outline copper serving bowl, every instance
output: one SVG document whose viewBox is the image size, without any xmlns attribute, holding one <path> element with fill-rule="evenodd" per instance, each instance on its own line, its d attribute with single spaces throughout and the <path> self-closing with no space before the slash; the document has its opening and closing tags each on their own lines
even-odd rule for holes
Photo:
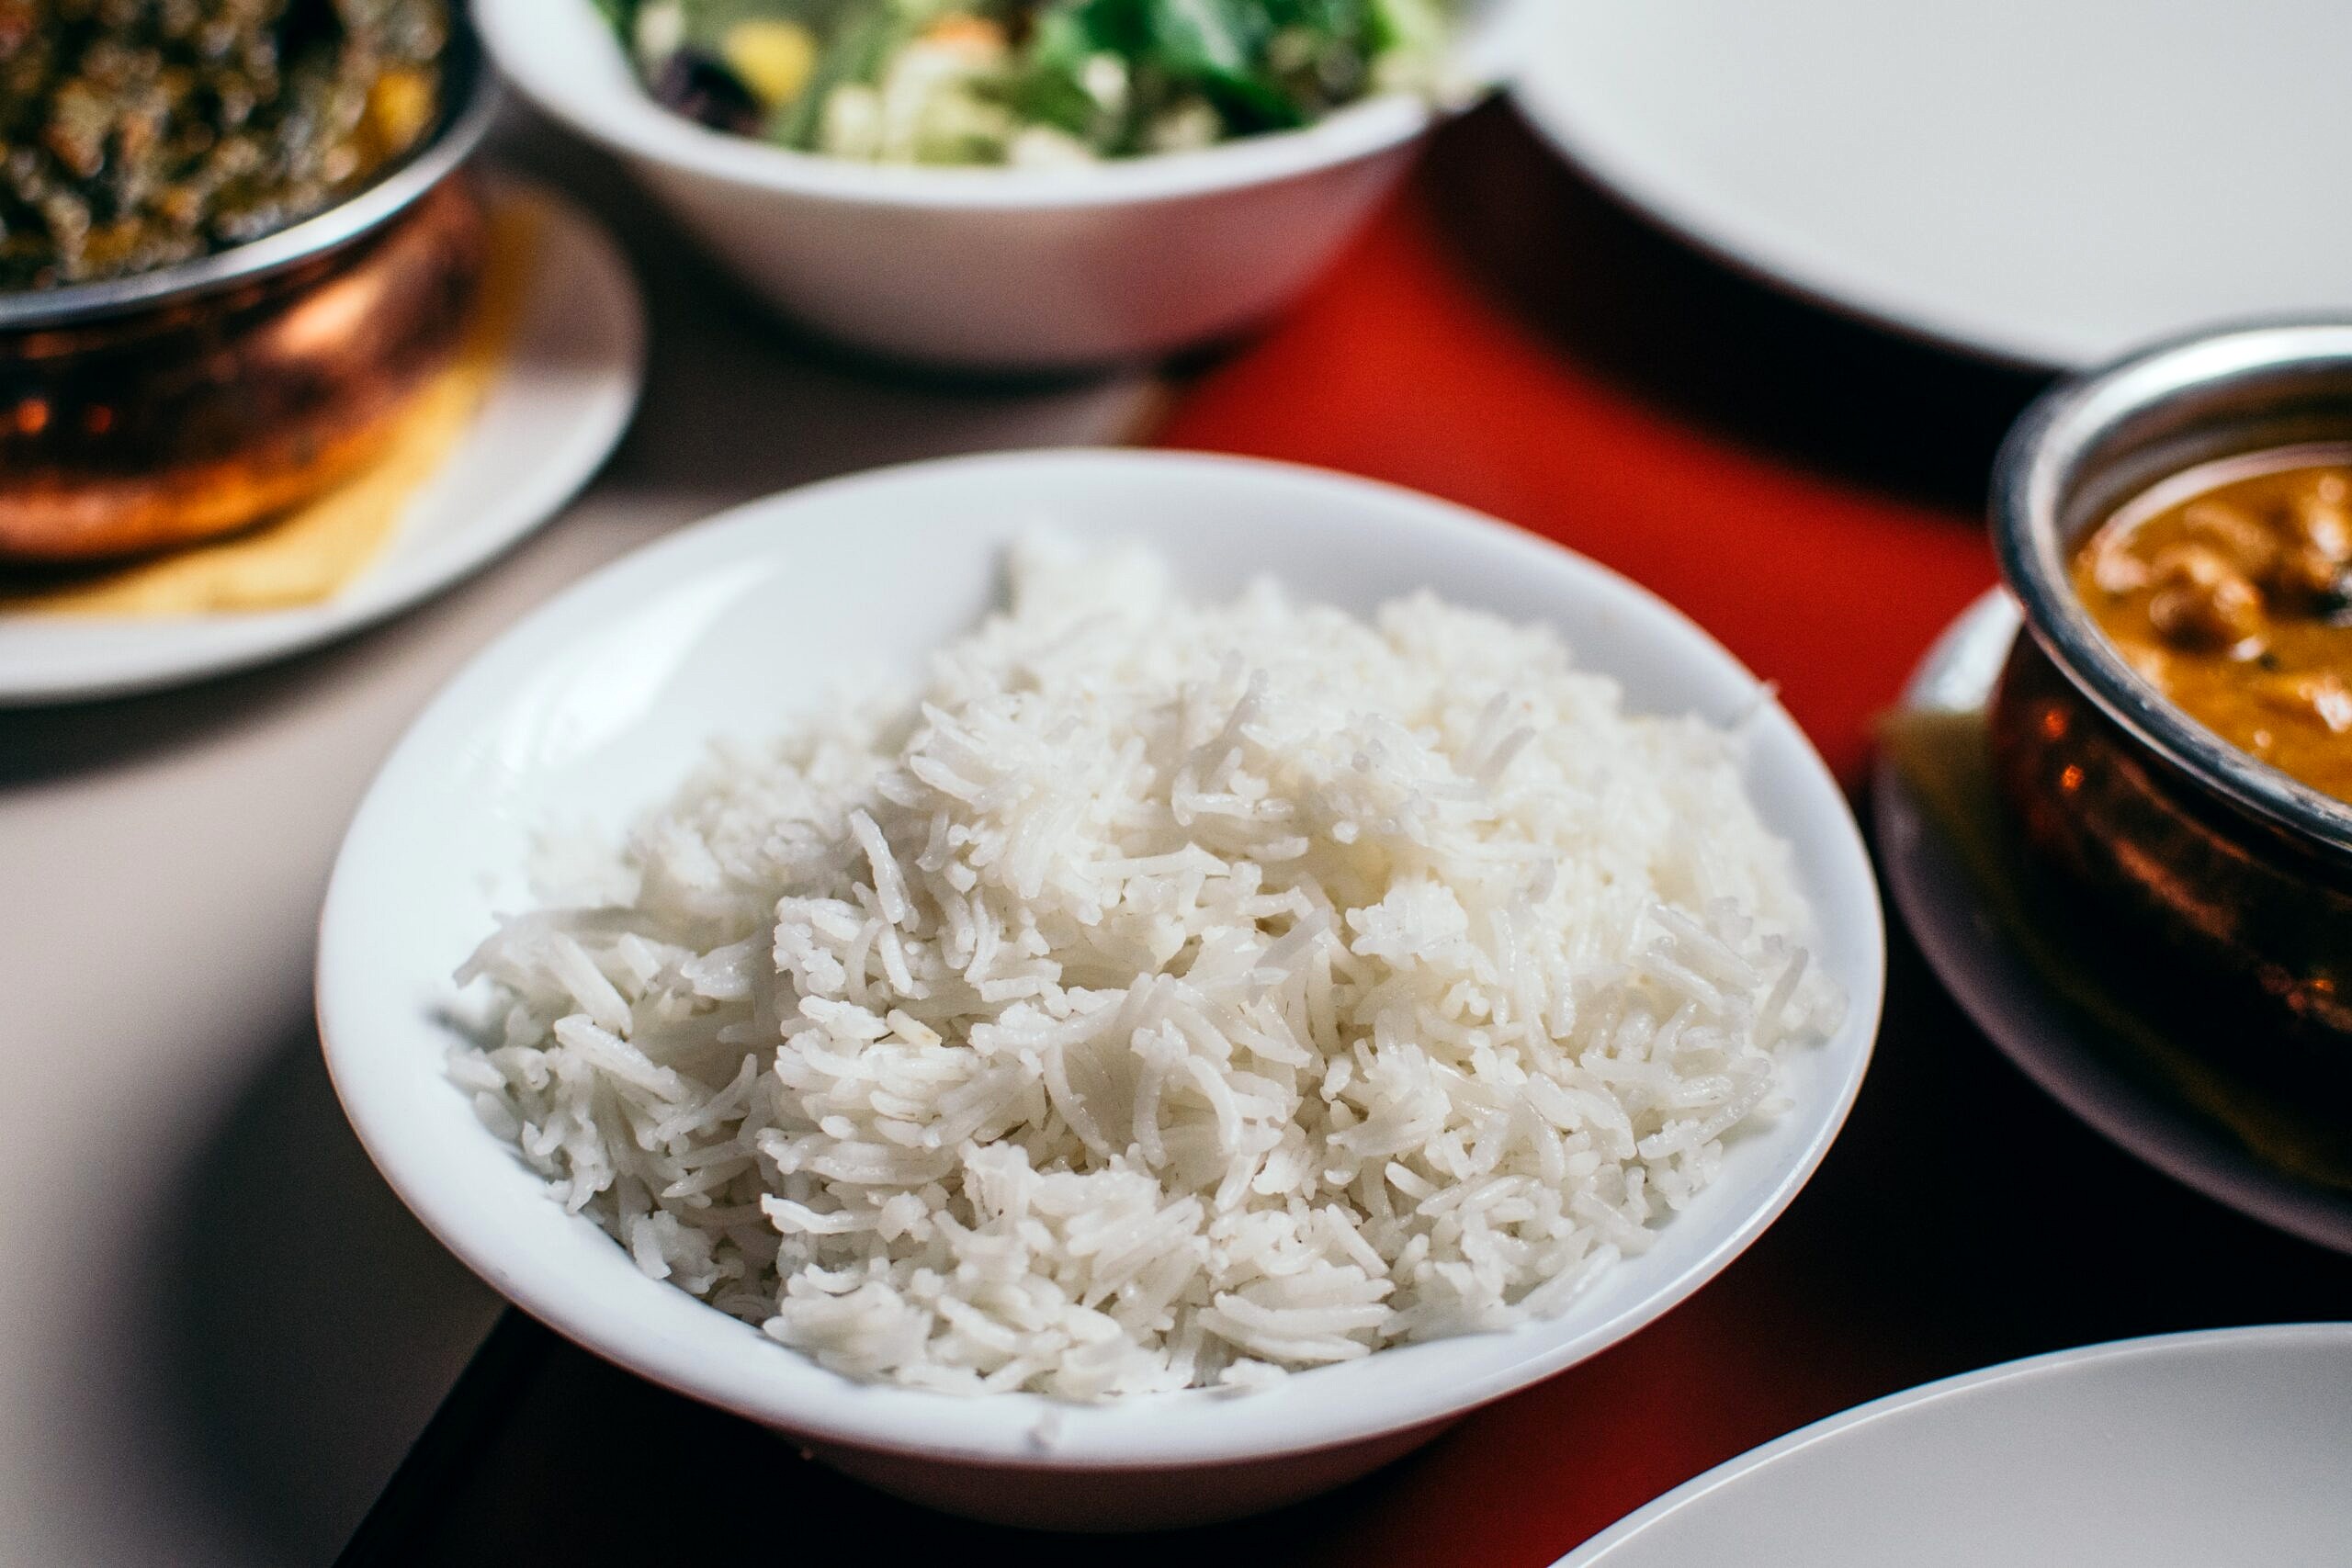
<svg viewBox="0 0 2352 1568">
<path fill-rule="evenodd" d="M 2160 479 L 2217 458 L 2352 437 L 2352 321 L 2254 325 L 2168 344 L 2052 391 L 2023 417 L 1997 460 L 1991 513 L 2004 572 L 2027 620 L 1994 701 L 1991 721 L 1996 783 L 2030 848 L 2081 906 L 2075 915 L 2101 922 L 2129 951 L 2190 1032 L 2240 1066 L 2352 1069 L 2352 807 L 2291 778 L 2207 730 L 2132 671 L 2077 598 L 2067 566 L 2085 535 Z"/>
<path fill-rule="evenodd" d="M 114 558 L 233 531 L 315 496 L 361 468 L 387 444 L 411 393 L 455 355 L 485 254 L 480 202 L 456 173 L 484 133 L 496 107 L 496 85 L 468 29 L 455 26 L 443 60 L 443 118 L 408 159 L 349 199 L 277 232 L 186 264 L 107 282 L 0 294 L 0 559 L 63 563 Z"/>
</svg>

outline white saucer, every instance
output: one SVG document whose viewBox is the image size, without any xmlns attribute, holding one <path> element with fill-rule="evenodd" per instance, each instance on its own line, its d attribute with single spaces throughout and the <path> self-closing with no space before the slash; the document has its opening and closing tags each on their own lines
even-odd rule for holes
<svg viewBox="0 0 2352 1568">
<path fill-rule="evenodd" d="M 28 705 L 107 696 L 175 684 L 267 661 L 325 642 L 390 615 L 470 575 L 553 516 L 601 465 L 626 428 L 641 389 L 646 349 L 642 304 L 628 265 L 603 228 L 571 203 L 534 186 L 501 179 L 498 198 L 527 202 L 540 212 L 534 275 L 507 362 L 468 430 L 435 475 L 415 493 L 382 557 L 340 594 L 321 604 L 290 610 L 164 617 L 0 615 L 0 706 Z"/>
<path fill-rule="evenodd" d="M 2198 1568 L 2341 1564 L 2352 1535 L 2352 1487 L 2344 1483 L 2352 1441 L 2352 1323 L 2212 1330 L 2077 1348 L 1981 1371 L 1868 1404 L 1753 1450 L 1676 1489 L 1560 1561 L 1554 1568 L 1677 1568 L 1733 1562 L 1752 1568 L 1981 1568 L 1993 1564 L 2064 1564 L 2067 1568 Z"/>
<path fill-rule="evenodd" d="M 1924 954 L 1969 1016 L 2023 1072 L 2090 1126 L 2146 1163 L 2241 1213 L 2318 1245 L 2352 1254 L 2352 1195 L 2305 1183 L 2262 1162 L 2220 1124 L 2121 1072 L 2065 1003 L 2049 992 L 1970 888 L 1970 874 L 1889 758 L 1882 754 L 1872 781 L 1879 855 L 1887 886 Z M 1911 711 L 1971 711 L 1988 699 L 2020 622 L 2013 600 L 1996 588 L 1965 612 L 1929 651 L 1905 690 L 1903 705 Z"/>
<path fill-rule="evenodd" d="M 2352 308 L 2352 206 L 2335 197 L 2352 181 L 2352 98 L 2341 78 L 2352 48 L 2352 7 L 2338 0 L 2235 0 L 2155 6 L 2144 0 L 1980 0 L 1929 6 L 1866 0 L 1549 0 L 1548 34 L 1532 50 L 1515 93 L 1528 118 L 1571 158 L 1658 219 L 1738 265 L 1904 332 L 1996 358 L 2040 367 L 2083 367 L 2149 341 L 2225 317 Z"/>
</svg>

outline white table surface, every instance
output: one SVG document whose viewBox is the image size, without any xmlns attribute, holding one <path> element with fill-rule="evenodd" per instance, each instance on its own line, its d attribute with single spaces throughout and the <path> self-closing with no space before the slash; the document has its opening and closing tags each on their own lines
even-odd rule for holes
<svg viewBox="0 0 2352 1568">
<path fill-rule="evenodd" d="M 314 919 L 342 829 L 379 759 L 419 706 L 469 654 L 533 604 L 608 558 L 718 508 L 809 479 L 887 462 L 979 448 L 1117 441 L 1144 417 L 1152 391 L 1140 380 L 1023 390 L 927 384 L 831 362 L 752 317 L 603 162 L 530 124 L 503 127 L 492 158 L 553 177 L 605 217 L 631 253 L 650 307 L 652 367 L 638 423 L 592 490 L 546 531 L 473 582 L 374 633 L 277 668 L 150 697 L 0 717 L 0 1560 L 55 1568 L 330 1562 L 492 1321 L 494 1298 L 431 1241 L 379 1181 L 342 1119 L 318 1055 L 310 1007 Z"/>
</svg>

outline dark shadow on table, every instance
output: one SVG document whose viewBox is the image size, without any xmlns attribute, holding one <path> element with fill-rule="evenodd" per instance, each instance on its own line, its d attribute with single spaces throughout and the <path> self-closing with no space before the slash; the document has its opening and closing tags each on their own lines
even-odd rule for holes
<svg viewBox="0 0 2352 1568">
<path fill-rule="evenodd" d="M 1510 107 L 1498 102 L 1459 121 L 1436 139 L 1420 177 L 1455 255 L 1495 297 L 1561 351 L 1648 400 L 1730 437 L 1883 489 L 1973 513 L 1980 510 L 1994 451 L 2004 430 L 2050 378 L 1907 338 L 1798 296 L 1677 237 L 1560 159 Z"/>
<path fill-rule="evenodd" d="M 355 634 L 319 650 L 254 671 L 215 677 L 154 693 L 0 712 L 0 790 L 69 784 L 77 778 L 159 759 L 185 748 L 199 746 L 238 725 L 266 722 L 270 716 L 350 678 L 352 660 L 365 658 L 362 635 Z"/>
<path fill-rule="evenodd" d="M 377 1174 L 339 1111 L 306 1011 L 297 1005 L 279 1046 L 237 1098 L 203 1126 L 176 1179 L 153 1206 L 149 1232 L 117 1261 L 122 1277 L 99 1281 L 111 1332 L 87 1337 L 91 1364 L 77 1371 L 75 1387 L 122 1391 L 91 1403 L 130 1428 L 88 1432 L 67 1412 L 52 1437 L 64 1442 L 136 1445 L 152 1458 L 125 1473 L 170 1477 L 223 1526 L 212 1539 L 246 1542 L 240 1560 L 256 1568 L 331 1562 L 431 1412 L 462 1348 L 473 1344 L 492 1313 L 482 1288 L 412 1219 Z"/>
</svg>

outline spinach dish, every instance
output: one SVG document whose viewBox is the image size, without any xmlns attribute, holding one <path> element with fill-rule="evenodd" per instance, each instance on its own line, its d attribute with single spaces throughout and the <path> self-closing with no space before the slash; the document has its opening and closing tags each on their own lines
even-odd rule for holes
<svg viewBox="0 0 2352 1568">
<path fill-rule="evenodd" d="M 451 25 L 447 0 L 0 0 L 0 289 L 39 288 L 143 273 L 267 234 L 335 204 L 420 142 L 439 117 L 440 58 Z"/>
</svg>

